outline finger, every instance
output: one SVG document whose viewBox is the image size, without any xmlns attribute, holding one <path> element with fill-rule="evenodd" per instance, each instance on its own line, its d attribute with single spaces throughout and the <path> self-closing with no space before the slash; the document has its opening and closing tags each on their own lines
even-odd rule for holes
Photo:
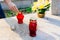
<svg viewBox="0 0 60 40">
<path fill-rule="evenodd" d="M 16 16 L 19 12 L 19 11 L 16 6 L 13 6 L 12 9 L 16 14 Z"/>
<path fill-rule="evenodd" d="M 10 10 L 14 11 L 14 8 L 13 7 L 9 7 Z"/>
<path fill-rule="evenodd" d="M 18 8 L 15 6 L 12 8 L 16 11 L 14 12 L 19 12 Z"/>
</svg>

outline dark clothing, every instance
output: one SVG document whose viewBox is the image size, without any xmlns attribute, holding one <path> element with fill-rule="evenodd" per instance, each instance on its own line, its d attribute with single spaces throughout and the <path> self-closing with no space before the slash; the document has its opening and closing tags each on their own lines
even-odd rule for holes
<svg viewBox="0 0 60 40">
<path fill-rule="evenodd" d="M 1 3 L 0 6 L 0 18 L 5 18 L 5 15 L 3 9 L 2 11 Z"/>
</svg>

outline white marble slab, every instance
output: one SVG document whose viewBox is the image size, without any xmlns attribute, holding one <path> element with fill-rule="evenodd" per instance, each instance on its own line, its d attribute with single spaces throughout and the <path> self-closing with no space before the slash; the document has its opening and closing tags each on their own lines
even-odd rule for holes
<svg viewBox="0 0 60 40">
<path fill-rule="evenodd" d="M 3 19 L 0 19 L 0 40 L 60 40 L 60 21 L 59 17 L 51 15 L 49 15 L 49 14 L 44 17 L 46 18 L 38 18 L 36 14 L 27 14 L 26 16 L 25 14 L 24 23 L 22 24 L 18 24 L 17 21 L 16 17 L 7 18 Z M 37 22 L 38 26 L 37 27 L 37 33 L 36 37 L 30 37 L 29 34 L 29 28 L 28 23 L 29 25 L 29 19 L 32 17 L 33 17 L 37 18 Z M 14 26 L 16 29 L 14 30 L 10 30 L 12 29 L 10 28 Z M 34 16 L 32 16 L 32 15 L 33 15 Z M 51 16 L 52 16 L 52 17 L 51 18 Z"/>
</svg>

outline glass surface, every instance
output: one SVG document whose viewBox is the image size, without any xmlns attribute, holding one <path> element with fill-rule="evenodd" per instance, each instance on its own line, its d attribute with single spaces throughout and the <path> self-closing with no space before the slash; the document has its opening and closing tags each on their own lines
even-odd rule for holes
<svg viewBox="0 0 60 40">
<path fill-rule="evenodd" d="M 30 20 L 29 27 L 30 36 L 35 37 L 36 36 L 37 24 L 36 20 Z"/>
<path fill-rule="evenodd" d="M 24 16 L 22 12 L 19 12 L 17 16 L 18 23 L 21 24 L 23 23 L 23 20 Z"/>
</svg>

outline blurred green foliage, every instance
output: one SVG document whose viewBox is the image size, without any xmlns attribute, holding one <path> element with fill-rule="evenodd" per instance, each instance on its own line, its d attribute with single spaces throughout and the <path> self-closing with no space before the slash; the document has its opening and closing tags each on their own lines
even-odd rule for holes
<svg viewBox="0 0 60 40">
<path fill-rule="evenodd" d="M 19 8 L 19 11 L 23 12 L 24 14 L 27 13 L 27 14 L 32 12 L 31 7 L 27 7 L 25 8 Z M 10 10 L 4 10 L 4 12 L 6 16 L 7 17 L 11 17 L 16 15 L 16 13 L 15 13 Z"/>
</svg>

